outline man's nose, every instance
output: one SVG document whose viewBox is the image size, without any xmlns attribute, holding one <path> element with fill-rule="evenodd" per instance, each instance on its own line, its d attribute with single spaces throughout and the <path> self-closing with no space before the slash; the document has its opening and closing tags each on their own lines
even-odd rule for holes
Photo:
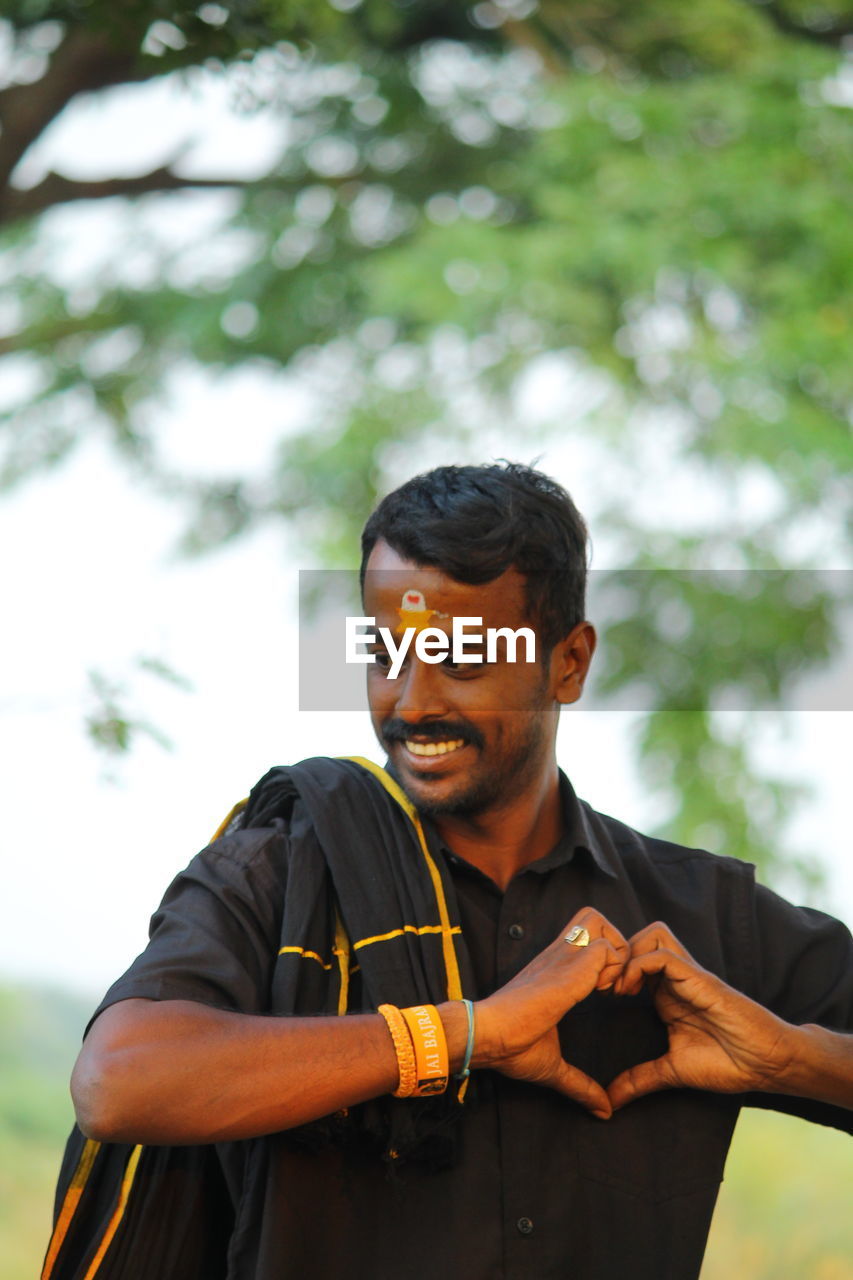
<svg viewBox="0 0 853 1280">
<path fill-rule="evenodd" d="M 444 682 L 439 666 L 423 662 L 413 655 L 405 664 L 395 683 L 396 689 L 395 716 L 411 724 L 421 719 L 445 717 L 449 709 L 443 686 Z"/>
</svg>

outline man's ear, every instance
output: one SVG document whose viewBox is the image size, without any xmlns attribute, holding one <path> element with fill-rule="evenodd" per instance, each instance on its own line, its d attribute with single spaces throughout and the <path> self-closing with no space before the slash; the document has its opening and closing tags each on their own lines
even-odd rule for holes
<svg viewBox="0 0 853 1280">
<path fill-rule="evenodd" d="M 551 676 L 555 699 L 562 704 L 572 704 L 580 698 L 598 639 L 594 627 L 586 620 L 576 625 L 568 635 L 553 648 L 551 660 Z"/>
</svg>

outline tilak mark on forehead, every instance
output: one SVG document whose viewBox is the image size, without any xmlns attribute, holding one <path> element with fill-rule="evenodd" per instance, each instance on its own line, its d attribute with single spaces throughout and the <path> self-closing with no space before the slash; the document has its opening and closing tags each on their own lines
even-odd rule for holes
<svg viewBox="0 0 853 1280">
<path fill-rule="evenodd" d="M 415 589 L 407 589 L 403 594 L 400 607 L 396 610 L 400 620 L 395 629 L 395 634 L 402 635 L 407 628 L 411 628 L 416 632 L 423 630 L 429 626 L 431 617 L 448 618 L 450 615 L 428 607 L 422 591 Z"/>
</svg>

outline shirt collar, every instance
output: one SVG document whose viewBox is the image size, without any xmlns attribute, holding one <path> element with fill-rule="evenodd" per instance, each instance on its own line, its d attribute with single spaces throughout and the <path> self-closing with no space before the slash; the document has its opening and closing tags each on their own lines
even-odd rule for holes
<svg viewBox="0 0 853 1280">
<path fill-rule="evenodd" d="M 618 856 L 612 845 L 603 832 L 598 831 L 590 819 L 591 811 L 588 805 L 579 800 L 569 780 L 563 771 L 559 769 L 559 787 L 564 816 L 564 832 L 557 844 L 543 857 L 527 865 L 520 874 L 530 873 L 543 874 L 557 867 L 571 862 L 579 849 L 588 856 L 596 870 L 611 878 L 618 878 Z M 457 864 L 463 862 L 446 843 L 439 838 L 433 826 L 434 837 L 443 854 Z"/>
<path fill-rule="evenodd" d="M 578 850 L 588 855 L 595 869 L 610 877 L 617 877 L 615 852 L 608 842 L 603 841 L 589 819 L 589 809 L 577 796 L 566 774 L 559 769 L 559 785 L 565 825 L 564 833 L 558 843 L 548 854 L 527 866 L 524 870 L 539 873 L 543 873 L 572 860 Z"/>
<path fill-rule="evenodd" d="M 597 870 L 611 878 L 619 878 L 619 857 L 612 843 L 600 827 L 591 820 L 592 810 L 587 803 L 579 800 L 568 778 L 563 771 L 559 769 L 559 783 L 565 821 L 565 836 L 557 846 L 558 850 L 567 838 L 572 841 L 572 850 L 583 849 L 588 852 Z"/>
</svg>

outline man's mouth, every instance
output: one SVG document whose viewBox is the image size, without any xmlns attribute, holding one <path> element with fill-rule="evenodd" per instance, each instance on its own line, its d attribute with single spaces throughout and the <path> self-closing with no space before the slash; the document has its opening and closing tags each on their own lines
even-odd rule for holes
<svg viewBox="0 0 853 1280">
<path fill-rule="evenodd" d="M 413 755 L 424 757 L 442 756 L 457 750 L 465 745 L 465 739 L 459 739 L 424 742 L 419 742 L 409 739 L 404 740 L 405 747 Z"/>
<path fill-rule="evenodd" d="M 449 759 L 461 753 L 466 762 L 474 758 L 466 753 L 469 747 L 474 751 L 483 750 L 483 734 L 475 726 L 437 720 L 408 723 L 398 718 L 389 718 L 381 727 L 380 737 L 390 756 L 397 747 L 400 753 L 397 762 L 416 774 L 431 774 L 442 775 L 446 770 L 456 768 L 456 761 Z"/>
</svg>

